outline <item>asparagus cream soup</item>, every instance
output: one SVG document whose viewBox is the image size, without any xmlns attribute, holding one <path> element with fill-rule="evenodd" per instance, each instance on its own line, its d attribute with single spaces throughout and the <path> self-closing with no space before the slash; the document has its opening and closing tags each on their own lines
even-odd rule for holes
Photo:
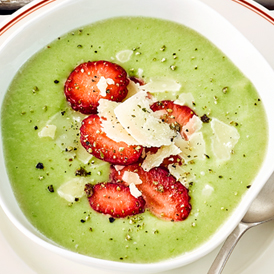
<svg viewBox="0 0 274 274">
<path fill-rule="evenodd" d="M 18 72 L 10 86 L 5 98 L 1 115 L 5 160 L 13 191 L 22 210 L 33 226 L 56 244 L 72 251 L 97 258 L 126 262 L 147 263 L 168 259 L 190 251 L 200 246 L 214 234 L 238 205 L 243 195 L 249 188 L 263 160 L 267 143 L 267 125 L 263 105 L 257 92 L 252 84 L 224 54 L 204 37 L 192 30 L 176 23 L 153 18 L 133 17 L 124 17 L 105 20 L 74 30 L 58 38 L 31 58 Z M 93 112 L 89 130 L 99 118 L 101 122 L 98 134 L 117 142 L 128 136 L 133 140 L 137 160 L 132 164 L 106 161 L 107 150 L 95 153 L 96 144 L 80 139 L 86 129 L 84 123 L 90 116 L 72 108 L 73 104 L 64 96 L 64 84 L 67 91 L 75 87 L 68 88 L 77 66 L 107 64 L 115 65 L 126 72 L 125 88 L 129 91 L 117 102 L 105 98 L 109 91 L 108 86 L 115 86 L 110 76 L 94 80 L 101 93 L 97 114 Z M 145 175 L 140 175 L 130 168 L 133 164 L 145 174 L 157 171 L 153 176 L 160 176 L 159 181 L 153 181 L 159 200 L 165 192 L 164 186 L 171 179 L 180 184 L 184 192 L 182 209 L 176 218 L 157 212 L 157 205 L 152 206 L 145 194 L 146 189 L 139 188 Z M 115 184 L 119 184 L 118 177 L 126 189 L 130 188 L 130 197 L 139 201 L 138 210 L 124 216 L 96 208 L 91 201 L 98 189 L 107 189 L 111 176 L 116 176 Z M 185 125 L 170 122 L 173 116 L 166 117 L 175 105 L 179 109 L 184 109 L 189 116 Z M 133 132 L 134 118 L 139 120 L 140 128 Z M 148 119 L 152 119 L 151 128 L 143 129 Z M 117 123 L 124 128 L 115 133 Z M 140 106 L 139 117 L 133 113 Z M 163 159 L 170 161 L 163 167 Z M 164 206 L 169 209 L 170 201 Z M 83 67 L 77 75 L 85 71 Z M 107 122 L 112 123 L 116 124 L 110 127 Z"/>
</svg>

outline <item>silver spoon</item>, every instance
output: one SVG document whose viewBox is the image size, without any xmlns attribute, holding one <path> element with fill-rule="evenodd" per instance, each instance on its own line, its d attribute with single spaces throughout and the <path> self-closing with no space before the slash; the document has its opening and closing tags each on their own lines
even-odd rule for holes
<svg viewBox="0 0 274 274">
<path fill-rule="evenodd" d="M 256 198 L 252 203 L 250 207 L 240 223 L 228 237 L 224 243 L 207 274 L 220 274 L 223 270 L 230 256 L 236 245 L 244 233 L 249 229 L 253 227 L 269 221 L 274 219 L 274 172 L 272 175 Z"/>
</svg>

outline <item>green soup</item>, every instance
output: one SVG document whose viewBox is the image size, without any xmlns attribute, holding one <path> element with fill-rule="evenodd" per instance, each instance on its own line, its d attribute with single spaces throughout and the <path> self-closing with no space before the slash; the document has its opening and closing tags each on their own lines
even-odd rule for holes
<svg viewBox="0 0 274 274">
<path fill-rule="evenodd" d="M 5 159 L 9 176 L 14 193 L 23 212 L 34 227 L 58 245 L 75 252 L 98 258 L 124 262 L 147 263 L 168 259 L 190 251 L 198 247 L 210 238 L 234 210 L 249 187 L 260 166 L 264 156 L 267 143 L 267 126 L 264 109 L 257 92 L 252 84 L 226 56 L 206 39 L 187 27 L 171 22 L 158 19 L 137 17 L 129 18 L 124 17 L 106 20 L 78 29 L 58 38 L 31 58 L 18 72 L 10 86 L 4 101 L 1 116 Z M 127 71 L 128 75 L 142 77 L 146 83 L 152 77 L 167 77 L 178 81 L 182 86 L 180 92 L 166 92 L 155 95 L 160 99 L 174 100 L 182 93 L 191 93 L 195 99 L 195 111 L 198 116 L 214 117 L 236 128 L 241 137 L 231 153 L 230 161 L 218 162 L 212 153 L 211 144 L 212 131 L 209 123 L 204 123 L 202 130 L 206 144 L 207 156 L 205 160 L 193 161 L 185 168 L 196 178 L 189 187 L 192 209 L 188 218 L 181 222 L 171 222 L 158 219 L 149 212 L 110 222 L 109 217 L 93 211 L 85 197 L 71 203 L 59 196 L 56 190 L 65 182 L 75 178 L 78 170 L 82 167 L 90 174 L 84 177 L 94 184 L 108 180 L 109 164 L 93 158 L 85 165 L 66 147 L 50 138 L 39 138 L 38 133 L 52 117 L 60 116 L 61 126 L 57 126 L 57 137 L 65 133 L 78 135 L 79 125 L 68 122 L 72 112 L 64 97 L 63 85 L 70 72 L 80 63 L 95 60 L 106 60 L 118 63 Z M 132 50 L 133 53 L 128 61 L 120 64 L 115 55 L 122 50 Z M 210 196 L 205 190 L 206 186 L 210 186 L 211 190 Z"/>
</svg>

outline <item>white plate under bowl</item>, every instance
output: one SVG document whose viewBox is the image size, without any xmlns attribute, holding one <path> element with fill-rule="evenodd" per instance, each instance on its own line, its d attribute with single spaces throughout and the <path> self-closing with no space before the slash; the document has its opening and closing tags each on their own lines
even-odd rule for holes
<svg viewBox="0 0 274 274">
<path fill-rule="evenodd" d="M 24 216 L 18 206 L 12 191 L 5 169 L 2 145 L 0 143 L 0 182 L 0 200 L 2 208 L 13 223 L 28 237 L 44 247 L 69 259 L 81 263 L 106 269 L 136 273 L 153 273 L 167 270 L 191 263 L 210 252 L 222 242 L 240 221 L 250 204 L 274 170 L 274 124 L 270 122 L 274 121 L 274 114 L 272 104 L 274 100 L 273 92 L 274 88 L 274 73 L 267 63 L 253 46 L 229 23 L 217 13 L 198 0 L 140 0 L 136 3 L 136 0 L 78 0 L 39 0 L 31 3 L 15 14 L 0 26 L 0 85 L 1 89 L 0 98 L 0 103 L 2 103 L 5 93 L 17 70 L 34 54 L 57 37 L 71 30 L 96 21 L 116 16 L 143 16 L 156 17 L 174 21 L 190 27 L 205 36 L 224 52 L 241 70 L 253 83 L 257 89 L 264 104 L 269 122 L 269 143 L 267 155 L 260 171 L 254 181 L 252 187 L 244 197 L 235 211 L 227 221 L 209 241 L 190 253 L 178 257 L 174 259 L 152 264 L 129 264 L 96 259 L 68 251 L 56 246 L 34 229 Z"/>
</svg>

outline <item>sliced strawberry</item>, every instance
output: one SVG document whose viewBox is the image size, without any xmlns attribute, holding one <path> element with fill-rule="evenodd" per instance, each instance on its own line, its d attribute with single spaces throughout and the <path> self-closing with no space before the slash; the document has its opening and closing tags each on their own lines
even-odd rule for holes
<svg viewBox="0 0 274 274">
<path fill-rule="evenodd" d="M 93 114 L 86 118 L 82 121 L 82 125 L 80 129 L 80 139 L 81 143 L 86 150 L 95 157 L 113 164 L 122 165 L 128 165 L 137 162 L 140 157 L 142 153 L 142 146 L 130 146 L 123 142 L 116 142 L 106 136 L 106 133 L 102 131 L 101 121 L 98 115 Z"/>
<path fill-rule="evenodd" d="M 114 101 L 120 102 L 127 96 L 127 86 L 129 82 L 126 71 L 119 65 L 106 61 L 95 61 L 93 62 L 86 62 L 79 65 L 72 71 L 67 80 L 64 87 L 64 92 L 68 102 L 70 103 L 72 108 L 85 114 L 97 114 L 98 101 L 102 98 Z"/>
<path fill-rule="evenodd" d="M 145 206 L 145 202 L 142 196 L 136 198 L 131 195 L 129 187 L 125 186 L 124 184 L 114 183 L 102 183 L 96 184 L 93 188 L 93 194 L 88 198 L 91 206 L 95 211 L 105 214 L 111 215 L 112 217 L 121 218 L 138 214 L 144 212 Z"/>
<path fill-rule="evenodd" d="M 123 166 L 125 167 L 121 169 L 120 168 L 118 169 L 112 165 L 110 167 L 110 172 L 109 181 L 111 182 L 122 183 L 128 185 L 130 184 L 130 182 L 128 183 L 124 181 L 123 180 L 123 176 L 125 171 L 132 172 L 134 172 L 138 174 L 139 176 L 139 172 L 141 172 L 140 168 L 140 164 L 135 163 L 137 164 L 132 164 L 127 166 Z"/>
<path fill-rule="evenodd" d="M 181 133 L 181 135 L 187 139 L 185 135 L 182 131 L 182 127 L 186 125 L 193 115 L 195 115 L 194 111 L 190 108 L 189 107 L 176 104 L 172 101 L 168 100 L 164 100 L 164 101 L 153 103 L 155 104 L 151 105 L 151 109 L 155 112 L 155 111 L 164 110 L 165 112 L 161 117 L 162 120 L 170 124 L 170 127 L 175 130 L 176 130 Z"/>
<path fill-rule="evenodd" d="M 189 202 L 190 198 L 188 194 L 188 190 L 169 173 L 166 169 L 161 167 L 157 168 L 154 168 L 147 172 L 142 169 L 139 164 L 133 164 L 135 165 L 126 166 L 123 170 L 119 171 L 111 170 L 111 179 L 114 181 L 123 183 L 123 175 L 125 171 L 136 172 L 143 183 L 135 186 L 141 191 L 144 198 L 146 202 L 146 207 L 156 216 L 162 219 L 174 221 L 181 221 L 187 218 L 191 210 L 191 206 Z M 124 182 L 125 184 L 129 184 L 131 182 Z"/>
<path fill-rule="evenodd" d="M 145 84 L 144 80 L 133 76 L 129 78 L 131 79 L 130 80 L 134 82 L 135 84 L 139 84 L 140 86 Z"/>
</svg>

